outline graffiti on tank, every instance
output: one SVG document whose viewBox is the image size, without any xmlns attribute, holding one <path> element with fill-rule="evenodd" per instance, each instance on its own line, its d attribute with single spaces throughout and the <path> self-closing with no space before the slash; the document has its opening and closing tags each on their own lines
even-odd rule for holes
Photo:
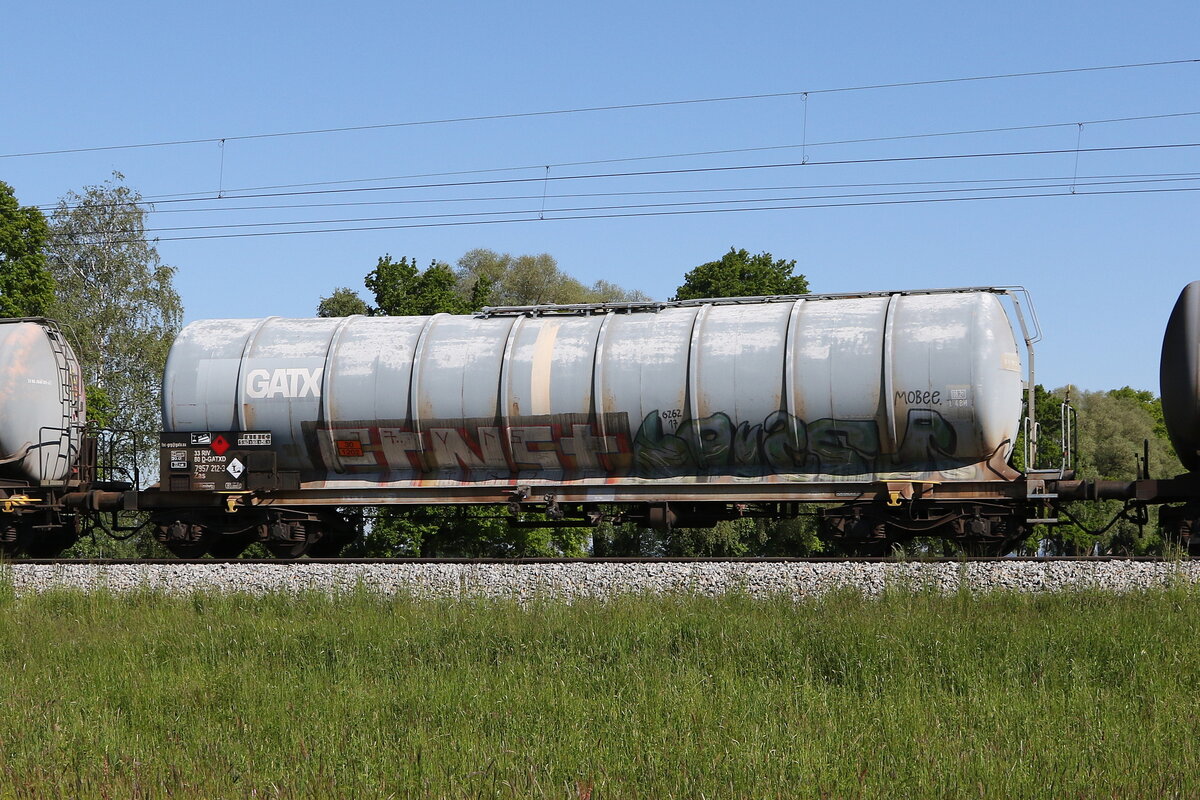
<svg viewBox="0 0 1200 800">
<path fill-rule="evenodd" d="M 878 424 L 875 420 L 801 419 L 777 410 L 759 424 L 737 423 L 721 412 L 699 419 L 682 418 L 656 410 L 647 414 L 636 431 L 630 431 L 626 414 L 607 414 L 602 421 L 590 415 L 561 415 L 513 419 L 505 426 L 492 419 L 424 422 L 418 432 L 401 422 L 371 421 L 338 423 L 335 427 L 307 425 L 310 443 L 329 469 L 336 472 L 470 473 L 475 478 L 505 479 L 516 473 L 563 473 L 617 477 L 668 478 L 697 475 L 763 476 L 773 474 L 859 475 L 910 470 L 933 471 L 957 467 L 969 462 L 955 457 L 957 442 L 956 430 L 937 410 L 918 408 L 908 409 L 904 436 L 895 452 L 884 452 Z"/>
<path fill-rule="evenodd" d="M 687 474 L 729 474 L 749 476 L 773 473 L 859 475 L 877 472 L 911 470 L 931 471 L 962 465 L 954 456 L 958 439 L 954 428 L 939 412 L 929 409 L 909 409 L 905 436 L 895 453 L 883 453 L 877 422 L 873 420 L 842 420 L 827 418 L 806 422 L 783 411 L 774 412 L 757 426 L 744 422 L 735 425 L 727 414 L 719 412 L 698 420 L 687 419 L 671 433 L 665 432 L 658 413 L 647 414 L 633 441 L 636 474 L 646 477 L 669 477 Z"/>
<path fill-rule="evenodd" d="M 895 402 L 899 404 L 914 405 L 940 405 L 942 393 L 937 390 L 899 390 L 895 392 Z"/>
<path fill-rule="evenodd" d="M 423 423 L 419 432 L 403 422 L 374 421 L 340 422 L 334 427 L 306 426 L 310 442 L 314 440 L 326 466 L 336 472 L 369 472 L 390 471 L 432 473 L 459 471 L 470 473 L 476 478 L 505 478 L 516 472 L 560 472 L 626 475 L 633 459 L 626 414 L 609 414 L 601 423 L 588 415 L 561 415 L 511 419 L 507 425 L 498 424 L 494 418 L 450 421 L 434 420 Z"/>
</svg>

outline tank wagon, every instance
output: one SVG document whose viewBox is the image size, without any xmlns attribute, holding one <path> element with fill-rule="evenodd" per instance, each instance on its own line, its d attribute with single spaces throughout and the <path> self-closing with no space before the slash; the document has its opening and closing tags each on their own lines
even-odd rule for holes
<svg viewBox="0 0 1200 800">
<path fill-rule="evenodd" d="M 1160 389 L 1165 426 L 1177 455 L 1188 473 L 1170 479 L 1156 480 L 1146 476 L 1126 492 L 1147 503 L 1180 503 L 1180 505 L 1165 505 L 1160 509 L 1159 520 L 1165 534 L 1184 544 L 1192 555 L 1200 555 L 1200 281 L 1194 281 L 1183 289 L 1169 317 L 1164 336 L 1160 361 Z"/>
<path fill-rule="evenodd" d="M 972 289 L 725 299 L 675 302 L 493 308 L 468 316 L 207 320 L 187 325 L 171 348 L 164 380 L 161 485 L 138 500 L 154 512 L 158 538 L 178 554 L 234 553 L 258 539 L 279 555 L 332 554 L 353 534 L 337 509 L 353 506 L 405 504 L 508 504 L 515 515 L 544 511 L 556 525 L 630 520 L 662 527 L 703 525 L 741 516 L 787 516 L 817 502 L 830 532 L 868 552 L 915 535 L 944 536 L 975 546 L 1000 548 L 1027 535 L 1028 524 L 1046 520 L 1039 507 L 1054 496 L 1045 481 L 1064 478 L 1063 472 L 1019 473 L 1008 462 L 1023 423 L 1032 449 L 1037 428 L 1021 418 L 1023 394 L 1032 386 L 1033 349 L 1017 290 Z"/>
<path fill-rule="evenodd" d="M 79 521 L 75 513 L 64 508 L 64 496 L 94 482 L 93 461 L 84 450 L 85 401 L 80 366 L 72 348 L 55 322 L 39 319 L 0 319 L 0 553 L 9 554 L 20 551 L 35 555 L 53 554 L 76 540 Z"/>
</svg>

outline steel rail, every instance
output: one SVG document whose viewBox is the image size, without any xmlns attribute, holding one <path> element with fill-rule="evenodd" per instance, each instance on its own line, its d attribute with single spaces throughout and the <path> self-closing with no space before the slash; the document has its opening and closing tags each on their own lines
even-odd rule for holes
<svg viewBox="0 0 1200 800">
<path fill-rule="evenodd" d="M 972 556 L 921 558 L 897 558 L 893 556 L 857 557 L 603 557 L 568 558 L 315 558 L 281 559 L 272 558 L 194 559 L 154 558 L 124 559 L 7 559 L 0 561 L 0 568 L 27 565 L 173 565 L 177 566 L 242 564 L 247 565 L 278 565 L 282 566 L 380 564 L 442 565 L 451 564 L 476 565 L 671 564 L 705 563 L 722 564 L 789 563 L 803 564 L 866 563 L 891 563 L 900 565 L 993 563 L 1121 562 L 1186 563 L 1192 559 L 1155 556 L 1096 555 L 1092 556 Z"/>
</svg>

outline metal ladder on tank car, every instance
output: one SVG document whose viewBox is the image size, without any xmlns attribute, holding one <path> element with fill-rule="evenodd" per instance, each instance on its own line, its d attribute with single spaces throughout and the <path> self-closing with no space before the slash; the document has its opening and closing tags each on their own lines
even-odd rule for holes
<svg viewBox="0 0 1200 800">
<path fill-rule="evenodd" d="M 49 453 L 43 450 L 42 458 L 43 474 L 55 474 L 60 472 L 68 477 L 71 473 L 70 469 L 79 455 L 77 447 L 73 445 L 73 440 L 81 442 L 81 436 L 73 436 L 81 431 L 83 424 L 81 417 L 84 388 L 81 383 L 76 386 L 76 377 L 82 374 L 78 362 L 61 329 L 48 319 L 43 324 L 55 361 L 57 371 L 60 406 L 62 413 L 61 427 L 47 428 L 42 431 L 57 431 L 59 435 L 59 445 L 55 452 Z M 58 461 L 57 466 L 65 469 L 48 470 L 51 461 Z"/>
</svg>

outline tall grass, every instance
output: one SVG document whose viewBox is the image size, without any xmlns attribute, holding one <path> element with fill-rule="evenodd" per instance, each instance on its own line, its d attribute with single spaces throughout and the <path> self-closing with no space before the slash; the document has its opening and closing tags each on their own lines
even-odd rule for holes
<svg viewBox="0 0 1200 800">
<path fill-rule="evenodd" d="M 875 601 L 845 594 L 802 603 L 748 599 L 636 598 L 571 605 L 385 600 L 362 593 L 335 600 L 322 596 L 118 596 L 62 592 L 20 599 L 0 590 L 0 797 L 502 797 L 602 798 L 855 797 L 1192 797 L 1200 794 L 1197 591 L 1175 589 L 1137 595 L 982 596 L 893 593 Z"/>
</svg>

